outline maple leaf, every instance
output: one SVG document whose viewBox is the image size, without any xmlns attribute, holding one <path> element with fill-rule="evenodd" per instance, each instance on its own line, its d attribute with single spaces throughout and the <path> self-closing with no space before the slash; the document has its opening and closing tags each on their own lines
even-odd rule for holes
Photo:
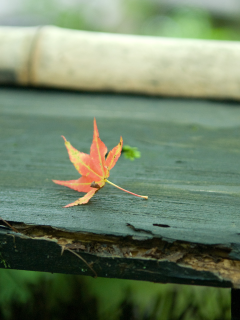
<svg viewBox="0 0 240 320">
<path fill-rule="evenodd" d="M 93 139 L 92 144 L 90 150 L 90 154 L 86 154 L 75 149 L 65 137 L 63 136 L 70 160 L 74 165 L 77 171 L 82 175 L 79 179 L 75 180 L 63 181 L 57 180 L 53 180 L 54 183 L 68 187 L 75 190 L 79 192 L 86 192 L 85 195 L 74 202 L 67 205 L 64 207 L 69 207 L 77 205 L 86 204 L 93 196 L 96 192 L 100 190 L 104 186 L 106 182 L 124 191 L 136 196 L 146 199 L 149 197 L 139 195 L 131 192 L 122 188 L 107 180 L 110 174 L 110 170 L 114 167 L 121 154 L 123 142 L 122 137 L 120 137 L 120 141 L 118 145 L 113 148 L 108 154 L 105 160 L 105 157 L 107 153 L 107 146 L 103 143 L 99 137 L 99 134 L 95 117 L 94 119 L 94 128 Z"/>
</svg>

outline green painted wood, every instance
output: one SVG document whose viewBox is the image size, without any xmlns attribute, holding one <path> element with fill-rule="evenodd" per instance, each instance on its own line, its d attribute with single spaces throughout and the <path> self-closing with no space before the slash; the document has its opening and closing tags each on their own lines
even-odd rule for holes
<svg viewBox="0 0 240 320">
<path fill-rule="evenodd" d="M 130 237 L 134 240 L 142 240 L 158 238 L 171 243 L 177 240 L 201 245 L 222 246 L 229 249 L 229 258 L 240 260 L 240 162 L 240 109 L 238 103 L 194 100 L 168 99 L 108 94 L 95 94 L 47 90 L 25 89 L 1 87 L 0 93 L 0 216 L 5 220 L 37 225 L 47 225 L 72 232 L 81 232 L 120 237 Z M 94 115 L 96 117 L 101 138 L 110 149 L 116 145 L 122 134 L 124 143 L 138 148 L 141 152 L 141 158 L 132 162 L 121 156 L 117 164 L 111 171 L 109 180 L 128 190 L 149 196 L 149 200 L 143 200 L 125 193 L 109 185 L 100 190 L 87 205 L 68 208 L 61 207 L 81 197 L 80 193 L 52 183 L 51 179 L 68 180 L 80 177 L 69 160 L 61 135 L 65 136 L 78 150 L 88 153 L 92 140 Z"/>
</svg>

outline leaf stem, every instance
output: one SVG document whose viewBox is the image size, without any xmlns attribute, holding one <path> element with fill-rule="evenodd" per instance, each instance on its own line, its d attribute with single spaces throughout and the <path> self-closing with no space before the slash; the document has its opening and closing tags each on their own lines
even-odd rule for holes
<svg viewBox="0 0 240 320">
<path fill-rule="evenodd" d="M 137 196 L 138 197 L 145 198 L 143 199 L 148 199 L 148 196 L 144 196 L 136 194 L 120 187 L 115 184 L 111 182 L 106 179 L 105 180 L 105 181 L 121 190 L 133 195 Z"/>
</svg>

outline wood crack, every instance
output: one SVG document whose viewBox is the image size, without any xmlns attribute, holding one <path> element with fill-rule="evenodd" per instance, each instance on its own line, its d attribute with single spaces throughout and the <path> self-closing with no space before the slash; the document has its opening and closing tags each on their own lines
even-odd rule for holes
<svg viewBox="0 0 240 320">
<path fill-rule="evenodd" d="M 184 242 L 177 241 L 169 243 L 165 240 L 155 238 L 141 241 L 131 239 L 131 237 L 121 237 L 101 235 L 79 232 L 73 233 L 50 227 L 45 226 L 27 225 L 20 223 L 12 223 L 14 228 L 25 238 L 29 237 L 33 239 L 40 239 L 55 242 L 63 248 L 76 253 L 87 253 L 95 256 L 99 258 L 121 258 L 136 259 L 144 261 L 153 260 L 161 262 L 167 261 L 178 265 L 185 268 L 190 268 L 200 272 L 209 272 L 217 276 L 220 281 L 231 281 L 233 288 L 240 288 L 240 261 L 232 260 L 227 255 L 232 251 L 228 248 L 223 246 L 206 246 Z"/>
</svg>

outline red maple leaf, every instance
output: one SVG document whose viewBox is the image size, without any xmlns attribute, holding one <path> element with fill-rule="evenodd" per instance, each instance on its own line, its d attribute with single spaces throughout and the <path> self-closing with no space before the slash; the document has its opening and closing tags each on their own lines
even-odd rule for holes
<svg viewBox="0 0 240 320">
<path fill-rule="evenodd" d="M 76 180 L 63 181 L 57 180 L 53 180 L 54 183 L 61 185 L 66 186 L 79 192 L 86 192 L 85 195 L 74 202 L 67 205 L 64 207 L 69 207 L 77 205 L 86 204 L 92 198 L 94 194 L 98 191 L 104 186 L 106 182 L 124 191 L 139 197 L 147 199 L 149 198 L 146 196 L 141 196 L 126 190 L 114 184 L 107 179 L 111 173 L 109 171 L 113 168 L 121 154 L 123 142 L 122 136 L 118 145 L 111 150 L 108 154 L 107 158 L 105 160 L 105 156 L 107 153 L 107 148 L 104 143 L 100 140 L 97 125 L 94 117 L 94 128 L 93 139 L 92 144 L 90 150 L 90 155 L 79 151 L 72 146 L 66 139 L 64 136 L 62 136 L 65 142 L 66 147 L 69 155 L 70 160 L 74 165 L 77 171 L 83 176 Z"/>
</svg>

